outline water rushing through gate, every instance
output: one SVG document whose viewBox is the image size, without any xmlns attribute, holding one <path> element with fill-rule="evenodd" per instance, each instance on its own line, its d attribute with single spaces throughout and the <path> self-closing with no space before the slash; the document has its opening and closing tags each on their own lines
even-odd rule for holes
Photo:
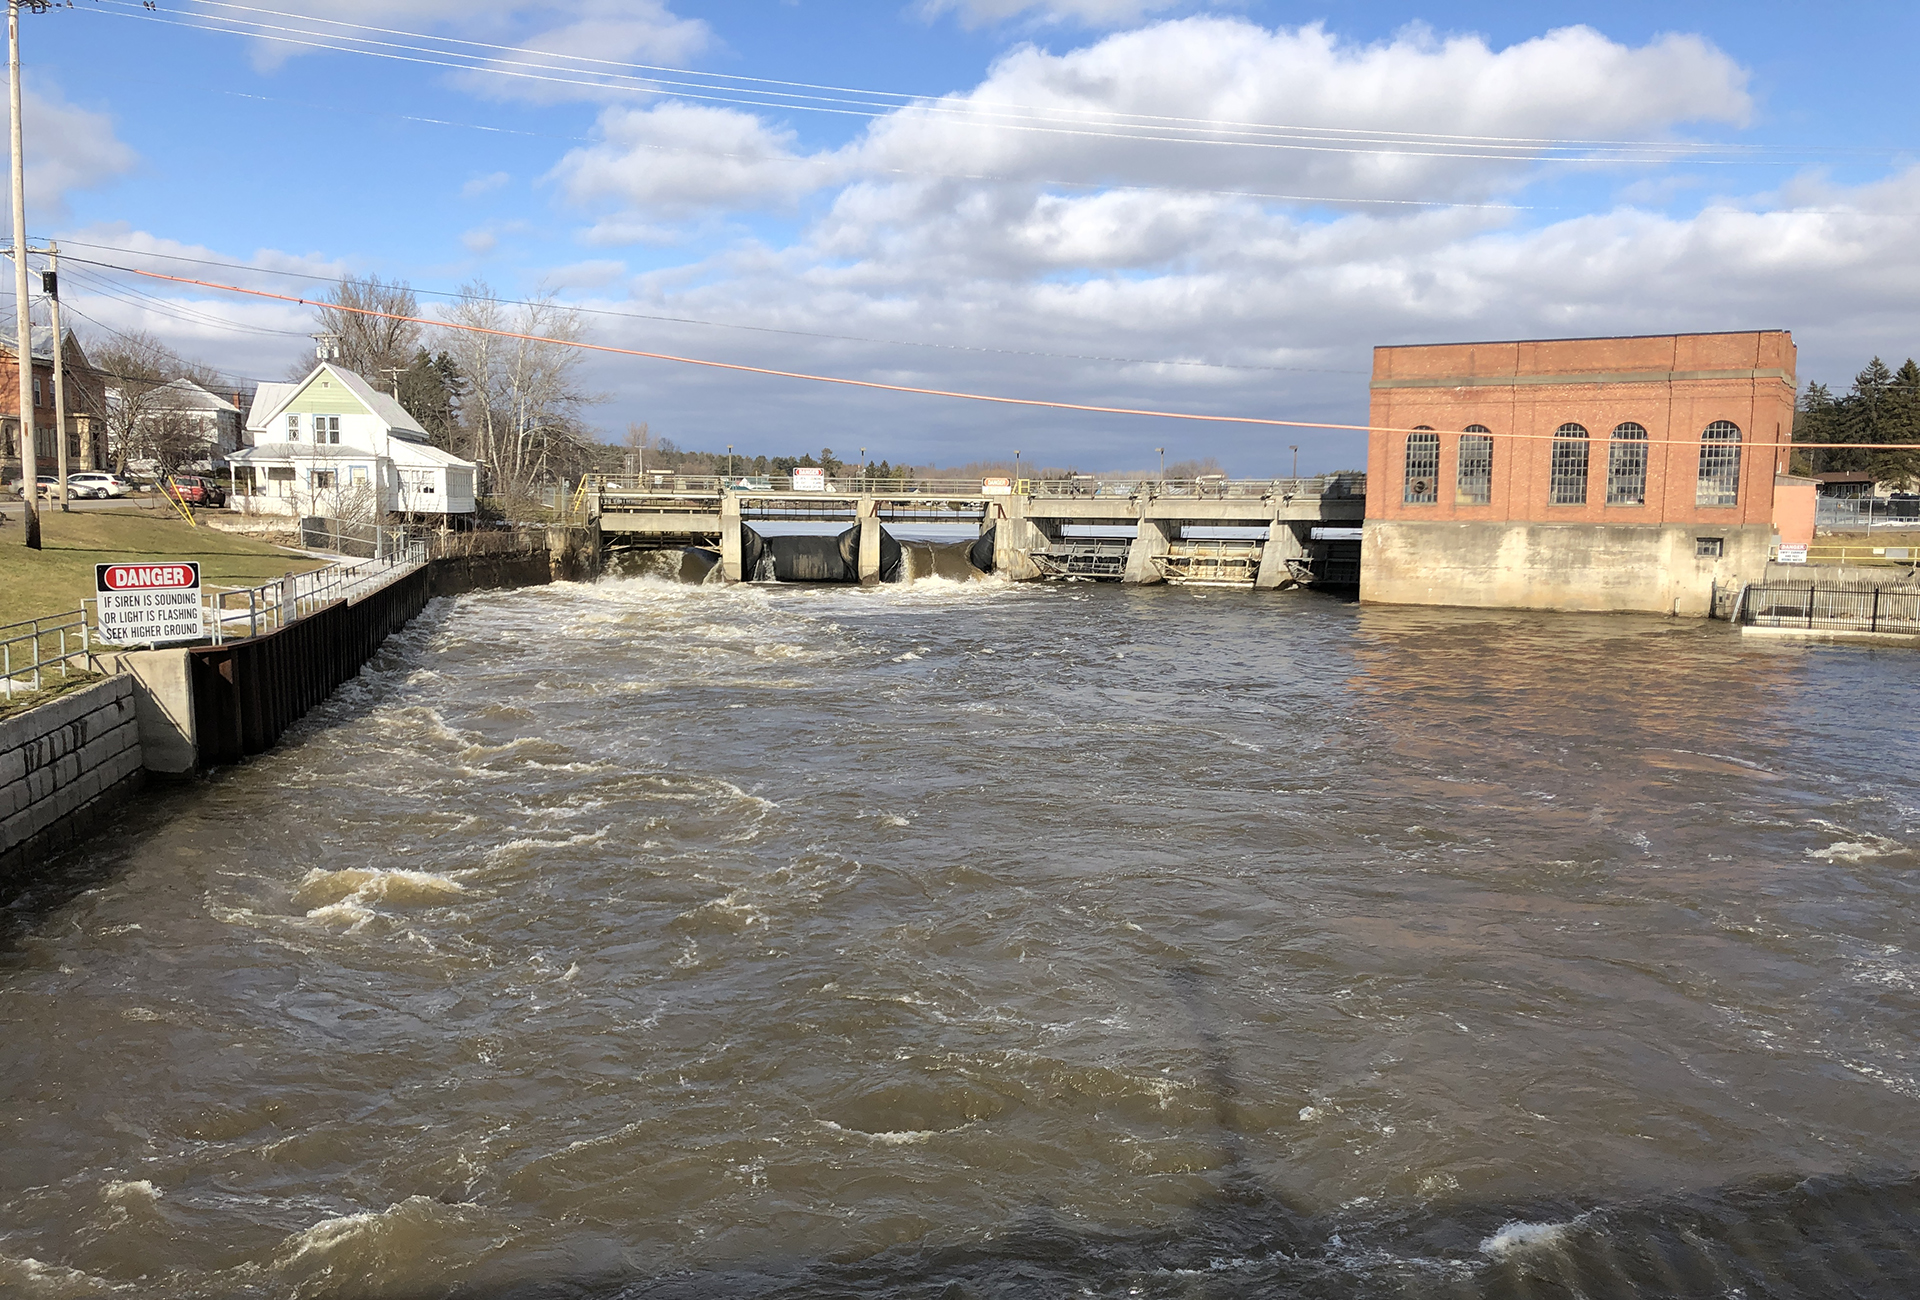
<svg viewBox="0 0 1920 1300">
<path fill-rule="evenodd" d="M 926 580 L 887 588 L 737 587 L 626 579 L 440 601 L 274 753 L 189 787 L 157 791 L 75 869 L 88 891 L 18 913 L 0 965 L 0 1292 L 32 1296 L 642 1296 L 1909 1295 L 1920 1221 L 1920 968 L 1913 933 L 1920 793 L 1912 768 L 1916 660 L 1906 653 L 1745 646 L 1726 627 L 1645 619 L 1358 608 L 1311 595 Z"/>
</svg>

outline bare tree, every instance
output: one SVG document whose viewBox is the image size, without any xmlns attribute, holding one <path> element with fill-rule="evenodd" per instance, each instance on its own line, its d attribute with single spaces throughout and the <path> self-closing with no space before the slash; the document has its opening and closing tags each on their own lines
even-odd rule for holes
<svg viewBox="0 0 1920 1300">
<path fill-rule="evenodd" d="M 189 458 L 185 453 L 198 446 L 200 426 L 174 407 L 165 391 L 167 384 L 184 377 L 211 389 L 219 385 L 218 377 L 205 367 L 188 361 L 147 332 L 119 333 L 107 341 L 85 347 L 100 380 L 102 409 L 87 412 L 104 421 L 108 433 L 109 451 L 118 472 L 124 472 L 129 459 L 153 459 L 167 470 Z"/>
<path fill-rule="evenodd" d="M 419 317 L 416 295 L 403 280 L 385 281 L 376 276 L 346 276 L 333 287 L 326 305 L 317 308 L 316 331 L 337 337 L 337 363 L 367 379 L 376 389 L 387 390 L 391 377 L 386 371 L 409 368 L 420 350 L 423 331 L 417 323 L 392 317 Z M 289 378 L 302 378 L 314 368 L 312 359 L 298 361 Z"/>
<path fill-rule="evenodd" d="M 511 499 L 528 497 L 535 486 L 582 471 L 589 461 L 590 436 L 583 419 L 583 409 L 604 399 L 583 389 L 578 378 L 583 356 L 568 344 L 585 336 L 578 312 L 557 302 L 549 292 L 527 303 L 502 304 L 483 281 L 462 285 L 459 299 L 449 311 L 444 347 L 469 383 L 461 402 L 471 457 L 490 470 L 495 494 Z"/>
</svg>

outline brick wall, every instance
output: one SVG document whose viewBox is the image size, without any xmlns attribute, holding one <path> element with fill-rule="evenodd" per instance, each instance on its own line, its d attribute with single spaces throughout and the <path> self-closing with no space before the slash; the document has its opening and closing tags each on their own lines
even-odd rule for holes
<svg viewBox="0 0 1920 1300">
<path fill-rule="evenodd" d="M 66 695 L 23 714 L 0 721 L 0 897 L 27 882 L 29 869 L 44 857 L 79 840 L 117 810 L 120 797 L 138 786 L 143 774 L 132 677 L 121 675 Z"/>
</svg>

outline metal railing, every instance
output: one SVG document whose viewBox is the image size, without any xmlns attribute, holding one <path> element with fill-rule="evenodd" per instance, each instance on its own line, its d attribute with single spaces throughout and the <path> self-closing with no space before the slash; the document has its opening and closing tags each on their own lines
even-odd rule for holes
<svg viewBox="0 0 1920 1300">
<path fill-rule="evenodd" d="M 1768 628 L 1920 634 L 1920 587 L 1885 587 L 1862 584 L 1826 585 L 1769 582 L 1747 585 L 1739 595 L 1732 620 L 1738 625 Z"/>
<path fill-rule="evenodd" d="M 1357 473 L 1338 473 L 1307 478 L 1257 479 L 1236 479 L 1214 476 L 1183 480 L 1075 476 L 1070 478 L 1023 481 L 1022 490 L 1037 498 L 1053 499 L 1079 497 L 1181 497 L 1203 499 L 1365 498 L 1367 476 Z"/>
<path fill-rule="evenodd" d="M 1873 545 L 1869 543 L 1817 542 L 1805 547 L 1805 563 L 1816 565 L 1892 566 L 1910 568 L 1920 565 L 1920 545 Z M 1778 562 L 1780 547 L 1770 548 L 1769 558 Z"/>
<path fill-rule="evenodd" d="M 306 516 L 299 520 L 301 547 L 312 550 L 321 550 L 368 559 L 382 558 L 394 550 L 403 548 L 424 530 L 414 527 L 358 522 L 323 516 Z"/>
<path fill-rule="evenodd" d="M 408 537 L 383 556 L 292 574 L 252 587 L 204 586 L 201 595 L 201 624 L 204 634 L 214 645 L 272 633 L 334 602 L 360 598 L 413 571 L 428 560 L 427 547 L 422 538 Z M 99 631 L 97 598 L 85 599 L 77 616 L 89 626 L 92 646 L 122 650 L 145 642 L 109 642 Z"/>
<path fill-rule="evenodd" d="M 1017 494 L 1043 498 L 1160 496 L 1230 499 L 1262 499 L 1272 497 L 1362 498 L 1367 490 L 1365 473 L 1338 473 L 1307 478 L 1243 479 L 1211 476 L 1189 480 L 1093 475 L 996 481 L 991 479 L 931 479 L 868 475 L 843 471 L 824 480 L 824 488 L 797 487 L 791 476 L 734 476 L 651 473 L 629 476 L 589 476 L 579 491 L 611 496 L 717 497 L 724 492 L 811 495 L 872 495 L 973 498 Z"/>
<path fill-rule="evenodd" d="M 18 690 L 35 691 L 43 689 L 43 674 L 57 667 L 63 682 L 71 676 L 76 666 L 81 673 L 91 673 L 90 631 L 82 611 L 55 617 L 29 620 L 0 627 L 0 694 L 10 701 Z"/>
<path fill-rule="evenodd" d="M 1866 529 L 1882 527 L 1920 527 L 1920 497 L 1872 498 L 1823 497 L 1816 499 L 1816 527 L 1835 530 Z"/>
</svg>

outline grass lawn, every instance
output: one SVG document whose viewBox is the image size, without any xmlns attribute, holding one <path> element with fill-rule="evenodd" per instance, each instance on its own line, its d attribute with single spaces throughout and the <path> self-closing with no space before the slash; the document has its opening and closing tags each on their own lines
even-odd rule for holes
<svg viewBox="0 0 1920 1300">
<path fill-rule="evenodd" d="M 0 626 L 28 619 L 71 613 L 95 593 L 94 564 L 121 561 L 191 560 L 200 562 L 203 586 L 253 586 L 293 571 L 319 568 L 324 563 L 263 542 L 202 526 L 192 528 L 176 513 L 161 514 L 144 508 L 78 511 L 62 514 L 57 508 L 42 510 L 42 550 L 27 550 L 17 510 L 0 529 Z"/>
</svg>

